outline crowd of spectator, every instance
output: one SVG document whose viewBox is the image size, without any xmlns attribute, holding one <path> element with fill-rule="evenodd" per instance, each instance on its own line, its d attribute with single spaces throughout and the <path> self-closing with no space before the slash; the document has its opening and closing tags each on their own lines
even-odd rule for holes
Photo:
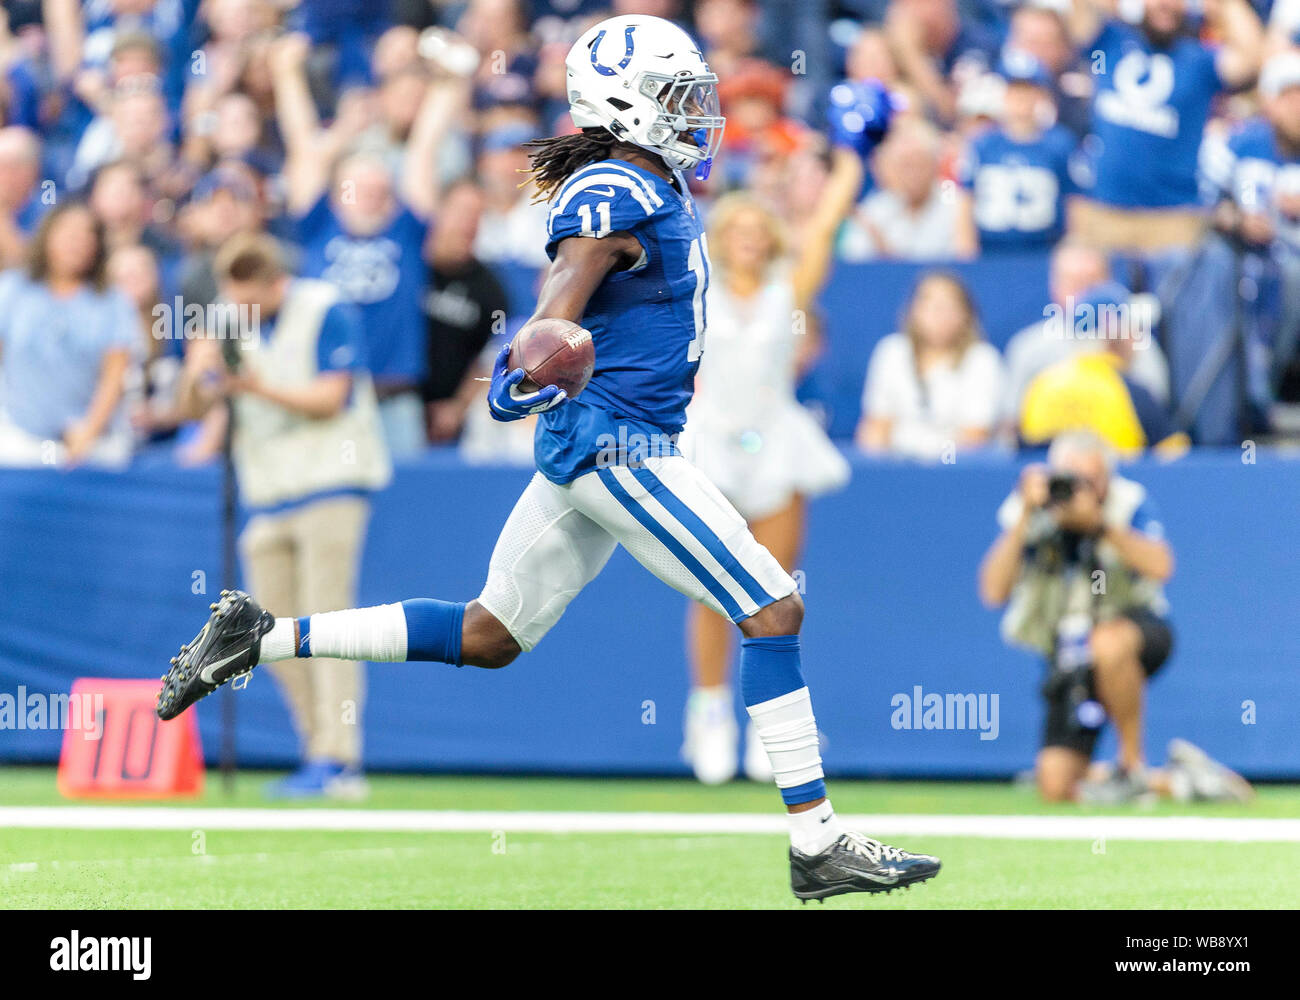
<svg viewBox="0 0 1300 1000">
<path fill-rule="evenodd" d="M 644 13 L 675 19 L 692 30 L 717 74 L 728 131 L 712 177 L 694 186 L 702 205 L 743 188 L 784 222 L 795 252 L 832 160 L 824 119 L 828 92 L 844 82 L 876 80 L 892 93 L 894 124 L 873 155 L 858 202 L 834 239 L 839 260 L 936 262 L 917 287 L 896 332 L 878 343 L 864 378 L 860 447 L 935 460 L 955 449 L 1042 442 L 1082 420 L 1125 452 L 1183 447 L 1191 424 L 1184 395 L 1216 373 L 1179 375 L 1183 354 L 1240 360 L 1240 390 L 1217 444 L 1269 429 L 1273 404 L 1300 396 L 1300 3 L 1285 0 L 557 0 L 16 0 L 0 16 L 0 381 L 0 463 L 120 465 L 146 448 L 190 464 L 211 459 L 223 438 L 219 415 L 186 423 L 173 403 L 186 346 L 181 315 L 218 299 L 212 260 L 233 235 L 266 230 L 292 249 L 296 272 L 332 282 L 360 311 L 386 439 L 394 459 L 457 441 L 475 458 L 527 455 L 526 432 L 485 425 L 478 376 L 493 341 L 524 319 L 514 287 L 544 263 L 546 210 L 523 184 L 528 140 L 569 131 L 563 58 L 584 27 L 609 14 Z M 945 264 L 1015 253 L 1051 254 L 1051 304 L 1001 352 L 986 342 L 969 287 Z M 1187 321 L 1166 300 L 1219 281 L 1228 287 Z M 1044 325 L 1083 306 L 1094 325 L 1091 337 L 1063 336 Z M 1243 268 L 1255 276 L 1256 295 L 1237 295 Z"/>
</svg>

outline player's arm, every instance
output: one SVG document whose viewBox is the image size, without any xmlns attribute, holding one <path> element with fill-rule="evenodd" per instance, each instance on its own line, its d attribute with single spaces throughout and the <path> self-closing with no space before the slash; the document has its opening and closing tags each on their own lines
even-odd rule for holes
<svg viewBox="0 0 1300 1000">
<path fill-rule="evenodd" d="M 556 246 L 555 255 L 539 293 L 537 307 L 529 322 L 551 318 L 579 322 L 593 293 L 609 273 L 629 267 L 641 256 L 641 243 L 630 233 L 620 231 L 598 238 L 578 236 L 562 239 Z M 553 384 L 530 394 L 518 389 L 525 376 L 521 368 L 510 369 L 509 360 L 511 345 L 505 344 L 494 362 L 488 397 L 489 409 L 495 420 L 504 421 L 515 420 L 562 405 L 567 399 L 567 394 Z"/>
<path fill-rule="evenodd" d="M 1258 74 L 1264 50 L 1265 36 L 1262 24 L 1247 0 L 1206 0 L 1205 9 L 1207 19 L 1222 37 L 1223 43 L 1216 57 L 1215 64 L 1220 79 L 1227 88 L 1236 89 L 1249 85 Z"/>
<path fill-rule="evenodd" d="M 642 254 L 641 244 L 635 236 L 626 232 L 616 232 L 602 238 L 573 237 L 562 240 L 558 245 L 555 257 L 546 274 L 539 294 L 536 310 L 530 319 L 557 318 L 580 323 L 590 297 L 609 273 L 631 267 Z"/>
</svg>

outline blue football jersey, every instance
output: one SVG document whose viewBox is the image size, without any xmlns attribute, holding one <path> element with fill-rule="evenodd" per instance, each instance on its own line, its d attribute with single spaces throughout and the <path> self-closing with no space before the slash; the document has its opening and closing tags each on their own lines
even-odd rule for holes
<svg viewBox="0 0 1300 1000">
<path fill-rule="evenodd" d="M 709 267 L 706 240 L 694 201 L 679 175 L 676 187 L 661 177 L 625 161 L 610 158 L 576 171 L 557 192 L 549 211 L 547 253 L 553 260 L 561 240 L 574 237 L 598 239 L 616 232 L 629 232 L 641 243 L 642 255 L 632 268 L 609 274 L 591 297 L 581 322 L 593 335 L 596 368 L 582 396 L 541 415 L 534 443 L 538 469 L 553 482 L 566 483 L 597 466 L 597 456 L 625 452 L 632 455 L 675 454 L 675 436 L 682 430 L 703 346 Z"/>
<path fill-rule="evenodd" d="M 1063 233 L 1065 199 L 1077 189 L 1071 174 L 1071 159 L 1077 145 L 1071 132 L 1056 125 L 1029 142 L 1013 139 L 1000 129 L 991 129 L 974 138 L 962 167 L 962 182 L 972 193 L 974 217 L 983 251 L 1048 246 L 1055 243 Z"/>
<path fill-rule="evenodd" d="M 1155 48 L 1141 30 L 1119 21 L 1109 21 L 1083 55 L 1094 69 L 1093 134 L 1089 144 L 1095 149 L 1095 184 L 1092 196 L 1105 203 L 1130 208 L 1161 208 L 1194 205 L 1199 201 L 1196 172 L 1199 150 L 1212 101 L 1223 85 L 1216 67 L 1216 50 L 1191 37 L 1181 36 L 1164 48 Z"/>
</svg>

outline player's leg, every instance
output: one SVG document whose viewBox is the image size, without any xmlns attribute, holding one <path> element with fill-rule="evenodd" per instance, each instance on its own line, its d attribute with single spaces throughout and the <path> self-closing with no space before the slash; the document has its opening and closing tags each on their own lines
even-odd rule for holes
<svg viewBox="0 0 1300 1000">
<path fill-rule="evenodd" d="M 732 621 L 701 602 L 688 606 L 688 646 L 691 668 L 692 686 L 687 705 L 684 753 L 700 781 L 718 784 L 733 777 L 738 764 L 732 690 L 730 679 L 735 630 Z M 776 511 L 749 523 L 754 538 L 788 570 L 793 570 L 802 543 L 805 503 L 797 494 Z M 773 778 L 767 754 L 751 721 L 745 730 L 744 771 L 750 779 L 767 783 Z"/>
<path fill-rule="evenodd" d="M 786 505 L 774 513 L 751 522 L 751 530 L 757 542 L 771 553 L 783 567 L 793 574 L 802 548 L 806 515 L 806 502 L 801 495 L 795 494 Z M 744 770 L 749 779 L 764 782 L 772 780 L 771 765 L 752 720 L 746 728 L 744 759 Z"/>
<path fill-rule="evenodd" d="M 934 876 L 940 865 L 936 859 L 899 850 L 842 829 L 826 796 L 817 728 L 808 691 L 801 673 L 799 632 L 804 610 L 795 582 L 770 553 L 755 541 L 743 519 L 701 472 L 682 457 L 651 458 L 638 468 L 620 466 L 599 469 L 572 483 L 573 504 L 602 526 L 648 569 L 675 589 L 725 615 L 740 626 L 743 637 L 740 678 L 742 697 L 772 765 L 775 780 L 791 816 L 792 887 L 799 898 L 820 898 L 845 892 L 887 890 Z"/>
<path fill-rule="evenodd" d="M 498 540 L 483 593 L 469 604 L 421 598 L 375 607 L 318 613 L 299 618 L 276 618 L 241 591 L 224 592 L 203 630 L 174 657 L 158 700 L 157 714 L 168 720 L 217 687 L 259 665 L 300 657 L 382 662 L 425 661 L 498 668 L 532 647 L 561 616 L 569 601 L 601 570 L 616 544 L 602 529 L 569 505 L 566 491 L 538 475 L 520 497 Z"/>
</svg>

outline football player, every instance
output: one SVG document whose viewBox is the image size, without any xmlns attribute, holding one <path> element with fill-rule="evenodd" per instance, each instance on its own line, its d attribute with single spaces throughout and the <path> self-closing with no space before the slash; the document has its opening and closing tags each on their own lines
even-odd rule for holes
<svg viewBox="0 0 1300 1000">
<path fill-rule="evenodd" d="M 552 260 L 533 316 L 581 322 L 595 338 L 596 371 L 578 399 L 552 385 L 524 392 L 524 370 L 508 367 L 508 345 L 497 358 L 487 399 L 494 417 L 512 421 L 539 412 L 535 451 L 538 472 L 520 498 L 498 538 L 482 593 L 467 604 L 421 598 L 378 607 L 276 619 L 240 591 L 225 591 L 204 628 L 175 658 L 157 705 L 160 717 L 171 718 L 217 687 L 265 662 L 315 656 L 378 661 L 418 660 L 501 668 L 536 645 L 620 544 L 662 581 L 736 622 L 742 634 L 741 691 L 790 815 L 792 891 L 803 900 L 851 892 L 887 891 L 931 878 L 940 868 L 938 859 L 894 848 L 842 827 L 826 795 L 816 723 L 800 666 L 801 601 L 795 581 L 753 537 L 732 504 L 675 448 L 703 347 L 709 263 L 704 231 L 682 171 L 706 177 L 726 123 L 718 110 L 717 81 L 692 38 L 674 24 L 651 16 L 631 15 L 604 20 L 581 36 L 567 56 L 567 88 L 577 133 L 532 143 L 532 179 L 550 206 L 548 252 Z"/>
</svg>

